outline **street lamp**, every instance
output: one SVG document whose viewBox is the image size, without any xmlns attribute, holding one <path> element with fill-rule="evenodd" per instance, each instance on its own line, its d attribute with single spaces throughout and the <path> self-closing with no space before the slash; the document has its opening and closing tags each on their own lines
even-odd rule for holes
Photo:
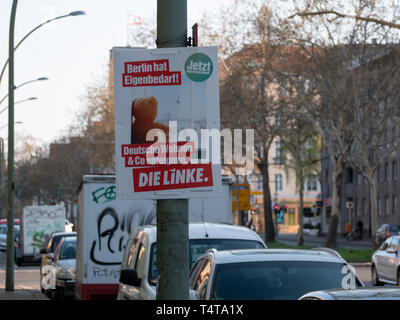
<svg viewBox="0 0 400 320">
<path fill-rule="evenodd" d="M 31 97 L 26 99 L 25 99 L 17 101 L 18 102 L 14 102 L 14 105 L 20 103 L 33 100 L 37 100 L 39 98 L 35 97 Z M 0 113 L 0 114 L 9 108 L 9 106 L 7 106 L 1 110 Z"/>
<path fill-rule="evenodd" d="M 25 82 L 19 85 L 14 87 L 14 91 L 15 90 L 25 85 L 33 82 L 39 81 L 50 80 L 46 77 L 42 77 L 28 81 Z M 8 93 L 7 95 L 3 97 L 0 101 L 0 105 L 8 96 Z"/>
<path fill-rule="evenodd" d="M 13 125 L 18 124 L 23 124 L 23 122 L 19 121 L 17 121 L 13 123 L 15 124 Z M 0 130 L 8 126 L 8 123 L 0 127 Z"/>
<path fill-rule="evenodd" d="M 87 14 L 83 11 L 73 11 L 68 14 L 56 17 L 51 19 L 47 21 L 42 23 L 34 28 L 23 37 L 14 48 L 14 52 L 20 46 L 23 41 L 27 38 L 34 32 L 44 25 L 56 20 L 67 17 L 72 16 L 76 16 L 85 15 Z M 1 72 L 0 77 L 0 85 L 6 68 L 9 63 L 9 58 L 4 65 Z"/>
<path fill-rule="evenodd" d="M 14 291 L 14 191 L 15 187 L 14 180 L 14 86 L 14 38 L 15 20 L 18 0 L 13 0 L 10 18 L 9 37 L 9 57 L 6 64 L 10 63 L 8 80 L 9 84 L 8 89 L 9 97 L 8 101 L 9 103 L 8 122 L 9 120 L 8 133 L 9 140 L 8 149 L 8 160 L 7 183 L 7 199 L 6 203 L 7 207 L 7 229 L 6 272 L 5 287 L 6 291 Z"/>
<path fill-rule="evenodd" d="M 14 36 L 15 22 L 18 0 L 13 0 L 10 18 L 9 37 L 8 58 L 0 74 L 0 85 L 5 69 L 9 63 L 8 92 L 8 98 L 9 104 L 8 111 L 8 136 L 9 140 L 8 147 L 8 159 L 7 182 L 7 240 L 6 263 L 6 272 L 5 287 L 6 291 L 14 291 L 14 243 L 13 239 L 14 225 L 14 193 L 15 189 L 14 178 L 14 87 L 14 53 L 24 40 L 41 27 L 46 24 L 59 19 L 70 16 L 75 16 L 84 15 L 85 11 L 75 11 L 68 14 L 51 19 L 37 26 L 24 36 L 14 48 Z"/>
</svg>

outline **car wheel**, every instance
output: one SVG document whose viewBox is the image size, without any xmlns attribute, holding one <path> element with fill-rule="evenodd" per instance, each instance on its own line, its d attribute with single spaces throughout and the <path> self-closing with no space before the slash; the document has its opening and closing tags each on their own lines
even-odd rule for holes
<svg viewBox="0 0 400 320">
<path fill-rule="evenodd" d="M 23 260 L 21 258 L 17 258 L 16 257 L 15 262 L 17 266 L 22 266 L 23 264 Z"/>
<path fill-rule="evenodd" d="M 371 281 L 373 286 L 381 286 L 384 284 L 380 281 L 379 280 L 376 268 L 374 265 L 372 265 L 371 270 Z"/>
<path fill-rule="evenodd" d="M 64 288 L 60 287 L 56 287 L 55 294 L 55 300 L 64 300 Z"/>
<path fill-rule="evenodd" d="M 399 287 L 400 283 L 400 267 L 397 272 L 397 284 Z"/>
</svg>

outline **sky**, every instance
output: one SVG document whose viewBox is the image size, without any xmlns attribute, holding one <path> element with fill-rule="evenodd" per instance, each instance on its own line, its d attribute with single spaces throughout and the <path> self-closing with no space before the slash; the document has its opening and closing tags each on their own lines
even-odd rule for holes
<svg viewBox="0 0 400 320">
<path fill-rule="evenodd" d="M 15 120 L 23 123 L 15 125 L 16 138 L 30 135 L 40 144 L 49 143 L 63 135 L 78 111 L 85 107 L 84 93 L 88 85 L 92 85 L 104 78 L 111 48 L 115 46 L 127 46 L 127 18 L 128 12 L 132 15 L 144 18 L 156 17 L 157 0 L 18 0 L 15 28 L 15 44 L 36 26 L 54 17 L 82 9 L 87 15 L 60 19 L 43 26 L 26 39 L 15 52 L 15 85 L 41 77 L 48 77 L 49 81 L 39 81 L 28 84 L 15 90 L 15 102 L 32 97 L 39 99 L 20 103 L 15 105 Z M 9 23 L 12 0 L 0 0 L 0 69 L 4 65 L 8 57 L 8 45 Z M 230 4 L 233 0 L 188 0 L 188 33 L 192 24 L 200 19 L 201 12 L 217 9 L 220 5 Z M 0 117 L 0 137 L 7 138 L 7 127 L 1 128 L 8 123 L 8 112 L 1 112 Z M 0 84 L 0 101 L 8 92 L 8 69 Z M 8 105 L 6 99 L 0 106 L 0 111 Z"/>
</svg>

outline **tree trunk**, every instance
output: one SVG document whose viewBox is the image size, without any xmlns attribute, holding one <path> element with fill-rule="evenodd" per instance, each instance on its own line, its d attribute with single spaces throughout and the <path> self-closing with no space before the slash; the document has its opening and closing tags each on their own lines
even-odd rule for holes
<svg viewBox="0 0 400 320">
<path fill-rule="evenodd" d="M 371 205 L 371 210 L 370 214 L 371 220 L 371 234 L 372 246 L 373 250 L 376 250 L 378 246 L 377 232 L 377 219 L 378 215 L 377 200 L 377 194 L 376 183 L 374 177 L 370 177 L 369 182 L 370 197 Z"/>
<path fill-rule="evenodd" d="M 265 243 L 270 243 L 275 241 L 275 237 L 274 224 L 272 216 L 272 210 L 271 195 L 269 183 L 269 177 L 268 164 L 267 160 L 264 160 L 264 164 L 258 166 L 262 174 L 263 182 L 263 192 L 264 214 L 265 237 Z"/>
<path fill-rule="evenodd" d="M 331 219 L 330 221 L 328 235 L 326 243 L 326 247 L 335 248 L 336 244 L 337 232 L 339 220 L 342 185 L 343 169 L 343 164 L 341 160 L 333 161 L 334 167 L 332 178 L 332 184 L 333 188 L 332 193 L 332 206 Z"/>
</svg>

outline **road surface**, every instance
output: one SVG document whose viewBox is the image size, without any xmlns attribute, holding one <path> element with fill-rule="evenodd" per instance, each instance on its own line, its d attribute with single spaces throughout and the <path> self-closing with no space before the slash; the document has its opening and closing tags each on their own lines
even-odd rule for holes
<svg viewBox="0 0 400 320">
<path fill-rule="evenodd" d="M 31 290 L 35 289 L 40 291 L 40 268 L 38 265 L 34 265 L 20 266 L 14 265 L 14 284 L 16 289 L 21 288 Z M 0 251 L 0 288 L 5 288 L 5 283 L 6 271 L 5 273 L 6 255 L 4 251 Z"/>
</svg>

